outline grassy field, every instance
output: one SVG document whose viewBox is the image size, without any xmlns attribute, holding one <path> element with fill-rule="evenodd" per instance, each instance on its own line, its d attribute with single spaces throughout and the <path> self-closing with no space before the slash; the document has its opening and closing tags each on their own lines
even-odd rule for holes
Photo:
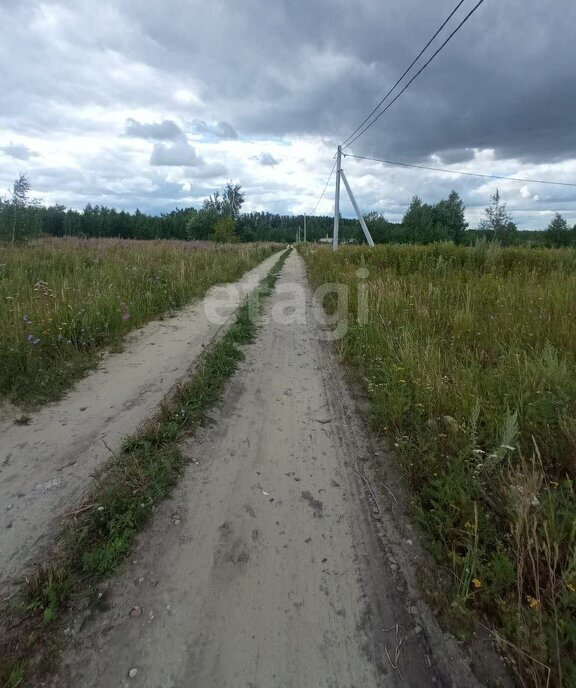
<svg viewBox="0 0 576 688">
<path fill-rule="evenodd" d="M 19 404 L 36 404 L 55 399 L 98 360 L 98 356 L 105 348 L 118 346 L 126 333 L 205 294 L 208 288 L 217 283 L 233 281 L 278 249 L 271 245 L 218 246 L 205 242 L 103 240 L 53 239 L 22 247 L 0 247 L 0 398 Z"/>
<path fill-rule="evenodd" d="M 302 249 L 313 285 L 339 281 L 350 286 L 349 330 L 339 344 L 343 355 L 361 374 L 371 401 L 374 429 L 387 435 L 402 461 L 415 494 L 415 510 L 440 565 L 451 570 L 453 583 L 449 592 L 453 612 L 465 610 L 495 628 L 515 662 L 524 686 L 576 686 L 576 499 L 573 480 L 576 467 L 576 251 L 566 250 L 503 249 L 486 244 L 471 249 L 441 244 L 429 246 L 381 246 L 374 249 L 344 247 L 336 253 L 315 246 Z M 367 269 L 368 318 L 366 324 L 357 323 L 357 271 L 361 266 Z"/>
</svg>

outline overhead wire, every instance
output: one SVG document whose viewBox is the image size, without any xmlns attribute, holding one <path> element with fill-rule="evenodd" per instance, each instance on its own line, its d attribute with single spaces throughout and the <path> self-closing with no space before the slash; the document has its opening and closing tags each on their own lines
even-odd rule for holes
<svg viewBox="0 0 576 688">
<path fill-rule="evenodd" d="M 377 111 L 393 92 L 432 43 L 441 32 L 461 6 L 466 0 L 460 0 L 460 1 L 442 24 L 411 63 L 392 87 L 363 121 L 341 144 L 343 146 L 356 134 Z"/>
<path fill-rule="evenodd" d="M 576 187 L 576 183 L 563 182 L 548 180 L 540 180 L 524 178 L 504 176 L 453 170 L 448 169 L 401 162 L 382 159 L 367 156 L 355 155 L 351 153 L 342 153 L 343 156 L 357 159 L 377 162 L 395 166 L 420 169 L 451 174 L 461 175 L 475 177 L 527 183 L 533 183 L 571 187 Z"/>
<path fill-rule="evenodd" d="M 485 0 L 479 0 L 476 4 L 443 42 L 440 46 L 387 105 L 384 109 L 371 119 L 407 75 L 465 1 L 461 0 L 458 4 L 394 85 L 358 127 L 341 143 L 342 151 L 348 148 L 370 128 L 374 125 L 379 118 L 391 107 L 436 57 L 479 8 Z M 344 157 L 372 161 L 395 166 L 480 178 L 527 183 L 576 187 L 576 183 L 516 177 L 469 172 L 383 159 L 343 152 Z M 314 214 L 325 193 L 333 174 L 336 165 L 335 161 L 322 193 L 312 212 Z"/>
<path fill-rule="evenodd" d="M 319 205 L 323 198 L 331 179 L 334 172 L 336 165 L 337 161 L 335 158 L 332 168 L 325 185 L 321 194 L 314 208 L 310 214 L 310 215 L 314 215 Z"/>
<path fill-rule="evenodd" d="M 414 81 L 428 66 L 443 49 L 453 37 L 464 25 L 480 7 L 485 0 L 480 0 L 450 34 L 447 38 L 433 54 L 390 102 L 387 106 L 350 140 L 342 148 L 343 150 L 351 145 L 371 127 L 372 127 L 379 118 L 395 103 Z"/>
</svg>

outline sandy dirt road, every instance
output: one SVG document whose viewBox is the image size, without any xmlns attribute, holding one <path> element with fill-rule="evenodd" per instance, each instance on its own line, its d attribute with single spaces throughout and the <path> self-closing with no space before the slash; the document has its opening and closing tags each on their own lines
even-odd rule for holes
<svg viewBox="0 0 576 688">
<path fill-rule="evenodd" d="M 64 656 L 63 671 L 55 685 L 81 687 L 144 686 L 148 688 L 360 688 L 433 685 L 476 686 L 463 662 L 449 651 L 439 630 L 420 628 L 380 546 L 361 478 L 354 470 L 365 442 L 331 354 L 318 338 L 320 330 L 310 314 L 310 293 L 306 290 L 305 311 L 285 293 L 287 283 L 296 283 L 302 291 L 306 281 L 302 259 L 294 251 L 287 261 L 266 313 L 284 311 L 284 322 L 268 317 L 213 417 L 214 422 L 184 446 L 191 463 L 172 499 L 159 506 L 150 529 L 142 534 L 131 561 L 110 586 L 109 610 L 86 618 L 80 615 L 71 629 L 72 641 Z"/>
<path fill-rule="evenodd" d="M 202 351 L 232 321 L 238 304 L 228 295 L 244 298 L 268 272 L 278 258 L 277 253 L 233 284 L 213 287 L 202 300 L 180 311 L 176 316 L 150 323 L 128 337 L 123 352 L 106 357 L 92 374 L 80 381 L 62 401 L 30 415 L 30 424 L 23 426 L 15 425 L 12 417 L 0 421 L 0 583 L 5 583 L 20 575 L 28 561 L 36 558 L 52 540 L 59 527 L 62 514 L 75 505 L 90 482 L 90 477 L 120 446 L 123 439 L 154 413 L 163 398 L 194 362 Z"/>
</svg>

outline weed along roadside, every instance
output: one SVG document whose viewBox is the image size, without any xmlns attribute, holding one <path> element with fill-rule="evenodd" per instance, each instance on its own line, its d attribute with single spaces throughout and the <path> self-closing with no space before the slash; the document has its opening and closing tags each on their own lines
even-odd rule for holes
<svg viewBox="0 0 576 688">
<path fill-rule="evenodd" d="M 126 439 L 122 450 L 99 471 L 94 486 L 83 502 L 66 514 L 64 530 L 52 559 L 37 567 L 13 598 L 2 601 L 2 620 L 0 630 L 0 685 L 12 687 L 31 685 L 36 677 L 44 676 L 55 668 L 66 631 L 66 615 L 69 608 L 100 603 L 102 595 L 97 584 L 116 569 L 129 552 L 134 538 L 150 518 L 155 504 L 169 494 L 185 467 L 178 441 L 192 433 L 205 420 L 207 413 L 220 398 L 230 377 L 243 357 L 241 346 L 252 341 L 258 326 L 253 314 L 261 310 L 262 300 L 271 294 L 290 248 L 280 256 L 272 269 L 240 308 L 235 322 L 226 333 L 204 356 L 192 377 L 180 385 L 155 416 L 136 434 Z"/>
<path fill-rule="evenodd" d="M 336 342 L 340 353 L 356 372 L 369 396 L 372 425 L 399 457 L 414 494 L 414 514 L 427 536 L 427 543 L 442 570 L 450 573 L 445 585 L 439 587 L 437 576 L 427 590 L 434 606 L 454 622 L 459 633 L 471 632 L 482 624 L 499 643 L 524 686 L 576 686 L 576 497 L 573 484 L 576 441 L 576 320 L 575 316 L 576 266 L 572 250 L 505 249 L 484 243 L 470 249 L 439 243 L 431 246 L 380 246 L 374 249 L 342 248 L 336 253 L 316 247 L 301 248 L 313 286 L 335 283 L 346 285 L 347 303 L 344 308 L 334 293 L 325 302 L 330 311 L 343 313 L 342 337 Z"/>
</svg>

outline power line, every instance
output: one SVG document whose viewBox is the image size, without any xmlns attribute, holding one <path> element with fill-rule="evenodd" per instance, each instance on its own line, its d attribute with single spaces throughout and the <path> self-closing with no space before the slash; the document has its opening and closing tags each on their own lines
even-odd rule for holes
<svg viewBox="0 0 576 688">
<path fill-rule="evenodd" d="M 408 82 L 404 87 L 382 111 L 346 144 L 343 148 L 347 148 L 370 128 L 398 99 L 435 58 L 462 27 L 479 8 L 483 4 L 484 0 L 479 0 L 479 1 L 447 38 L 428 60 Z"/>
<path fill-rule="evenodd" d="M 340 144 L 344 147 L 349 140 L 356 134 L 388 98 L 424 53 L 448 23 L 460 7 L 466 0 L 461 0 L 454 9 L 431 38 L 390 90 L 385 95 L 371 112 L 355 130 Z"/>
<path fill-rule="evenodd" d="M 324 195 L 329 184 L 335 169 L 337 160 L 335 160 L 330 173 L 327 180 L 323 190 L 314 208 L 310 214 L 312 216 L 314 215 Z"/>
<path fill-rule="evenodd" d="M 355 155 L 350 153 L 343 153 L 344 156 L 359 159 L 383 163 L 396 166 L 420 169 L 451 174 L 492 179 L 511 181 L 526 183 L 533 183 L 564 186 L 571 187 L 576 187 L 576 183 L 561 182 L 557 181 L 540 180 L 493 175 L 452 170 L 433 167 L 407 163 L 374 158 L 372 157 Z"/>
</svg>

